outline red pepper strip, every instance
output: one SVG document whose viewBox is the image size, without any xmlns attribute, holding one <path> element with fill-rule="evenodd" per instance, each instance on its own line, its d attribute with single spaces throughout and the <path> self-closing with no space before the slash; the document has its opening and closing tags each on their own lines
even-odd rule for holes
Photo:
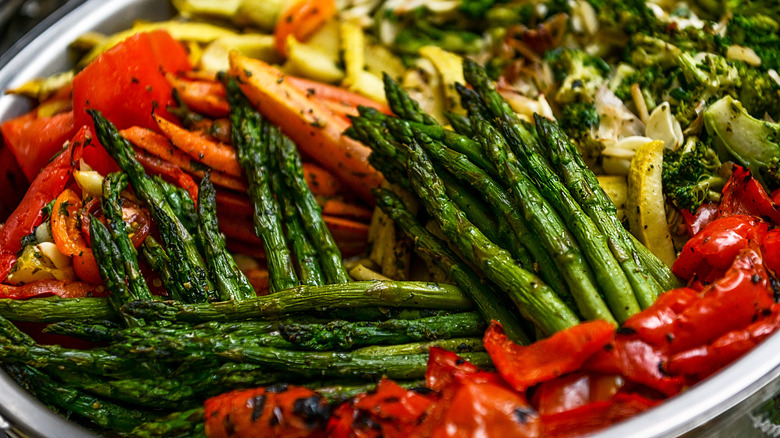
<svg viewBox="0 0 780 438">
<path fill-rule="evenodd" d="M 764 266 L 772 271 L 777 275 L 780 275 L 780 229 L 773 229 L 768 232 L 764 238 L 761 245 L 761 250 L 764 260 Z"/>
<path fill-rule="evenodd" d="M 177 185 L 185 189 L 189 194 L 192 200 L 197 204 L 198 194 L 198 186 L 190 175 L 186 173 L 179 167 L 158 157 L 147 154 L 143 151 L 135 150 L 135 159 L 140 162 L 148 173 L 158 175 L 167 181 Z"/>
<path fill-rule="evenodd" d="M 667 292 L 659 296 L 655 303 L 641 312 L 630 317 L 621 327 L 622 332 L 632 331 L 637 337 L 653 346 L 663 350 L 670 341 L 669 336 L 672 325 L 682 311 L 695 304 L 700 298 L 696 290 L 689 288 L 679 288 Z"/>
<path fill-rule="evenodd" d="M 700 280 L 708 282 L 721 277 L 724 271 L 730 267 L 738 253 L 746 247 L 752 230 L 762 222 L 757 217 L 736 215 L 720 218 L 712 222 L 687 242 L 673 266 L 672 270 L 675 275 L 684 279 L 689 280 L 695 276 Z"/>
<path fill-rule="evenodd" d="M 541 383 L 534 392 L 533 404 L 542 416 L 563 412 L 578 408 L 592 402 L 610 400 L 625 385 L 625 379 L 619 375 L 607 375 L 595 373 L 576 372 Z"/>
<path fill-rule="evenodd" d="M 353 408 L 350 402 L 344 402 L 336 407 L 333 411 L 328 424 L 326 434 L 330 438 L 377 438 L 381 436 L 381 431 L 376 428 L 372 428 L 373 424 L 358 416 L 358 412 Z M 359 418 L 361 422 L 356 422 Z M 361 395 L 356 396 L 358 399 Z"/>
<path fill-rule="evenodd" d="M 658 348 L 652 346 L 642 340 L 632 336 L 618 335 L 613 341 L 594 354 L 583 365 L 581 370 L 610 374 L 620 374 L 632 382 L 639 383 L 669 396 L 679 393 L 685 385 L 684 379 L 677 377 L 671 377 L 661 373 L 661 368 L 667 360 L 667 356 L 660 352 Z"/>
<path fill-rule="evenodd" d="M 0 125 L 0 129 L 6 145 L 14 155 L 28 181 L 32 181 L 40 171 L 57 151 L 61 150 L 64 142 L 73 137 L 76 131 L 73 111 L 57 114 L 49 117 L 37 118 L 37 108 L 29 113 L 5 122 Z"/>
<path fill-rule="evenodd" d="M 493 321 L 484 336 L 484 344 L 498 372 L 515 390 L 522 391 L 536 384 L 567 373 L 575 371 L 592 355 L 603 348 L 614 337 L 614 327 L 606 321 L 598 320 L 583 323 L 557 333 L 547 338 L 527 346 L 522 346 L 515 343 L 506 336 L 500 324 Z"/>
<path fill-rule="evenodd" d="M 35 227 L 40 224 L 42 215 L 41 210 L 45 205 L 55 198 L 64 190 L 71 175 L 73 163 L 79 160 L 82 154 L 83 147 L 91 141 L 91 135 L 86 127 L 82 128 L 74 137 L 67 149 L 62 152 L 41 171 L 32 183 L 21 202 L 0 228 L 0 281 L 4 280 L 16 262 L 16 252 L 21 249 L 21 239 L 34 231 Z"/>
<path fill-rule="evenodd" d="M 725 276 L 703 290 L 701 300 L 681 312 L 673 324 L 670 333 L 671 338 L 668 344 L 668 351 L 673 353 L 708 344 L 729 331 L 742 329 L 758 319 L 765 312 L 770 311 L 774 303 L 773 292 L 758 249 L 759 241 L 753 241 L 737 257 Z"/>
<path fill-rule="evenodd" d="M 264 388 L 233 391 L 208 399 L 204 402 L 206 435 L 211 438 L 244 437 L 290 437 L 294 438 L 311 437 L 323 437 L 330 410 L 326 400 L 320 395 L 307 388 L 281 385 Z"/>
<path fill-rule="evenodd" d="M 461 358 L 455 353 L 443 349 L 439 347 L 432 347 L 429 351 L 429 356 L 426 373 L 426 386 L 435 391 L 441 391 L 452 379 L 453 373 L 458 372 L 464 374 L 479 373 L 479 368 Z"/>
<path fill-rule="evenodd" d="M 667 372 L 674 374 L 693 376 L 697 381 L 705 378 L 729 364 L 740 357 L 777 330 L 780 325 L 780 305 L 775 304 L 772 309 L 771 314 L 751 324 L 744 329 L 732 331 L 723 335 L 709 345 L 695 348 L 674 355 L 667 364 Z"/>
<path fill-rule="evenodd" d="M 544 428 L 543 436 L 570 437 L 587 435 L 605 428 L 610 425 L 642 412 L 656 405 L 658 401 L 649 399 L 636 394 L 617 393 L 611 400 L 594 402 L 576 409 L 556 414 L 543 416 L 542 423 Z"/>
<path fill-rule="evenodd" d="M 735 164 L 732 176 L 724 187 L 722 197 L 719 208 L 719 216 L 740 215 L 753 215 L 766 218 L 776 224 L 780 224 L 780 207 L 769 196 L 761 184 L 753 178 L 748 170 Z"/>
<path fill-rule="evenodd" d="M 21 286 L 13 286 L 5 284 L 0 284 L 0 298 L 23 299 L 34 298 L 48 296 L 57 296 L 61 298 L 79 298 L 105 296 L 105 289 L 90 284 L 79 282 L 70 282 L 48 279 L 35 281 Z"/>
<path fill-rule="evenodd" d="M 717 218 L 718 212 L 718 203 L 703 203 L 696 211 L 695 215 L 691 214 L 687 209 L 682 209 L 681 212 L 687 231 L 690 236 L 694 236 L 711 222 Z"/>
<path fill-rule="evenodd" d="M 537 412 L 530 406 L 522 395 L 506 386 L 495 373 L 482 372 L 474 374 L 464 374 L 456 373 L 453 380 L 442 391 L 441 398 L 426 414 L 421 424 L 408 436 L 414 438 L 430 437 L 434 438 L 455 437 L 483 437 L 488 438 L 521 437 L 532 438 L 539 437 L 542 426 Z"/>
<path fill-rule="evenodd" d="M 370 418 L 372 423 L 379 426 L 383 437 L 390 438 L 407 438 L 412 431 L 419 423 L 422 416 L 434 402 L 434 399 L 411 390 L 406 390 L 394 382 L 384 379 L 377 386 L 375 392 L 364 394 L 356 398 L 352 404 L 353 408 L 358 412 L 357 417 Z"/>
</svg>

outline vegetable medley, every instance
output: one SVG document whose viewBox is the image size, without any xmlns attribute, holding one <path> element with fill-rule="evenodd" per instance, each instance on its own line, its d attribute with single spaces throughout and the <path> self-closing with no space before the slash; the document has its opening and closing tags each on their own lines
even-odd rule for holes
<svg viewBox="0 0 780 438">
<path fill-rule="evenodd" d="M 780 267 L 780 124 L 779 8 L 770 1 L 562 0 L 340 0 L 209 1 L 173 0 L 179 15 L 168 22 L 140 22 L 114 35 L 86 33 L 71 45 L 82 56 L 73 69 L 7 91 L 36 101 L 33 111 L 1 123 L 3 173 L 26 187 L 0 195 L 0 364 L 9 375 L 52 409 L 98 432 L 132 436 L 284 436 L 307 437 L 582 436 L 645 411 L 714 374 L 775 332 L 780 322 L 776 273 Z"/>
</svg>

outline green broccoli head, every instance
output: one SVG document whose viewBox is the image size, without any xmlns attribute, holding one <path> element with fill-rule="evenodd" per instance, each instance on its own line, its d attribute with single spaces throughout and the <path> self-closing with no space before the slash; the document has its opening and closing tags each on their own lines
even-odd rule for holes
<svg viewBox="0 0 780 438">
<path fill-rule="evenodd" d="M 633 35 L 626 49 L 626 60 L 636 67 L 655 67 L 665 69 L 674 68 L 678 63 L 677 58 L 682 52 L 678 47 L 662 39 L 642 33 L 638 33 Z"/>
<path fill-rule="evenodd" d="M 602 59 L 588 54 L 581 50 L 558 48 L 547 53 L 545 57 L 554 72 L 556 80 L 560 82 L 555 98 L 558 103 L 568 103 L 583 100 L 592 100 L 599 88 L 605 83 L 610 70 L 609 65 Z"/>
<path fill-rule="evenodd" d="M 589 102 L 574 102 L 562 106 L 559 122 L 561 127 L 574 142 L 583 158 L 590 168 L 598 168 L 604 146 L 602 142 L 598 141 L 597 136 L 600 121 L 600 117 L 594 104 Z"/>
<path fill-rule="evenodd" d="M 726 39 L 728 43 L 735 44 L 751 48 L 761 59 L 761 69 L 765 70 L 772 69 L 780 69 L 780 26 L 776 18 L 761 14 L 753 15 L 746 15 L 744 11 L 736 10 L 739 14 L 732 17 L 727 26 Z M 780 2 L 776 2 L 776 8 L 780 8 Z"/>
<path fill-rule="evenodd" d="M 656 65 L 632 71 L 620 78 L 613 90 L 617 97 L 626 102 L 632 102 L 631 88 L 634 84 L 638 84 L 646 103 L 648 110 L 652 111 L 655 107 L 667 99 L 666 95 L 671 87 L 675 75 L 665 71 Z"/>
<path fill-rule="evenodd" d="M 780 3 L 775 0 L 725 0 L 725 9 L 729 12 L 736 14 L 749 15 L 747 16 L 761 14 L 765 15 L 776 21 L 780 21 Z"/>
<path fill-rule="evenodd" d="M 588 0 L 597 12 L 599 21 L 602 26 L 613 29 L 620 29 L 629 34 L 633 34 L 637 32 L 645 32 L 651 29 L 657 28 L 659 24 L 655 15 L 646 4 L 645 0 Z"/>
<path fill-rule="evenodd" d="M 716 202 L 720 200 L 721 192 L 723 187 L 727 181 L 726 177 L 719 174 L 722 164 L 717 153 L 711 145 L 694 136 L 690 136 L 682 147 L 676 150 L 666 150 L 664 154 L 662 177 L 663 189 L 668 198 L 679 208 L 695 212 L 702 203 L 709 201 Z"/>
<path fill-rule="evenodd" d="M 742 84 L 737 93 L 739 100 L 750 114 L 755 117 L 761 119 L 767 114 L 775 120 L 780 120 L 780 84 L 770 77 L 769 73 L 763 70 L 753 68 L 744 63 L 737 63 Z"/>
</svg>

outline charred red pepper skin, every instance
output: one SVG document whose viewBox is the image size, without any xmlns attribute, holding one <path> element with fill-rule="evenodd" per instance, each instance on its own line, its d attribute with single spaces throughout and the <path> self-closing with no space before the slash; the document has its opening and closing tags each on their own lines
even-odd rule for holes
<svg viewBox="0 0 780 438">
<path fill-rule="evenodd" d="M 83 148 L 91 142 L 91 132 L 84 126 L 73 138 L 68 148 L 61 153 L 42 170 L 35 179 L 20 203 L 0 228 L 0 281 L 4 280 L 16 262 L 16 254 L 21 248 L 21 239 L 34 231 L 35 227 L 41 223 L 42 216 L 41 209 L 47 204 L 56 198 L 66 187 L 72 173 L 73 166 L 81 157 Z"/>
<path fill-rule="evenodd" d="M 55 280 L 39 280 L 20 286 L 15 286 L 4 284 L 0 284 L 0 298 L 21 299 L 25 299 L 52 296 L 57 296 L 61 298 L 81 298 L 106 296 L 105 287 L 101 290 L 94 285 L 80 282 Z"/>
<path fill-rule="evenodd" d="M 592 402 L 610 400 L 625 385 L 626 381 L 622 376 L 615 374 L 607 374 L 587 372 L 576 372 L 541 383 L 535 390 L 532 403 L 541 416 L 564 412 L 578 408 Z"/>
<path fill-rule="evenodd" d="M 675 320 L 679 317 L 680 313 L 698 301 L 699 297 L 698 291 L 690 288 L 679 288 L 667 292 L 659 296 L 655 303 L 641 312 L 632 316 L 622 325 L 623 331 L 631 331 L 644 341 L 655 347 L 663 348 L 668 344 L 671 328 Z"/>
<path fill-rule="evenodd" d="M 761 249 L 764 260 L 764 266 L 776 275 L 780 274 L 780 229 L 773 229 L 768 232 L 762 241 L 761 245 Z"/>
<path fill-rule="evenodd" d="M 237 390 L 208 399 L 204 404 L 205 416 L 205 433 L 211 438 L 244 437 L 255 437 L 316 438 L 324 437 L 325 429 L 330 413 L 326 400 L 318 394 L 307 388 L 281 385 L 245 390 Z"/>
<path fill-rule="evenodd" d="M 548 338 L 536 342 L 528 346 L 522 346 L 511 341 L 504 333 L 500 324 L 494 321 L 486 331 L 483 341 L 486 349 L 490 355 L 498 372 L 516 391 L 522 391 L 541 382 L 579 369 L 590 356 L 604 347 L 614 337 L 614 327 L 606 321 L 598 320 L 583 323 L 552 335 Z M 568 354 L 560 354 L 563 350 Z"/>
<path fill-rule="evenodd" d="M 717 218 L 718 214 L 718 203 L 703 203 L 697 210 L 695 214 L 691 214 L 687 209 L 682 209 L 681 211 L 687 232 L 689 236 L 694 236 L 711 222 Z"/>
</svg>

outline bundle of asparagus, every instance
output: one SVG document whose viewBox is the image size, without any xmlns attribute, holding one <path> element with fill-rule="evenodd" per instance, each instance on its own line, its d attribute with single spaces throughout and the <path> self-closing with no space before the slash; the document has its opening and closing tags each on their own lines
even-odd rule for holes
<svg viewBox="0 0 780 438">
<path fill-rule="evenodd" d="M 257 233 L 265 245 L 272 294 L 258 297 L 225 248 L 225 239 L 218 231 L 215 194 L 208 172 L 199 185 L 197 205 L 184 190 L 146 173 L 133 156 L 131 145 L 98 112 L 92 112 L 99 140 L 122 170 L 104 178 L 102 205 L 106 223 L 93 217 L 90 222 L 92 248 L 108 291 L 108 298 L 0 300 L 0 362 L 8 372 L 46 404 L 87 421 L 92 427 L 143 436 L 193 436 L 202 434 L 202 401 L 228 390 L 285 382 L 308 385 L 335 401 L 365 391 L 384 375 L 414 387 L 425 374 L 429 348 L 435 346 L 455 350 L 477 366 L 491 366 L 480 339 L 488 321 L 473 309 L 472 300 L 456 286 L 435 283 L 380 281 L 349 282 L 340 254 L 320 214 L 320 210 L 303 177 L 300 157 L 291 141 L 255 111 L 232 80 L 228 82 L 234 145 L 248 181 Z M 150 212 L 159 232 L 160 242 L 149 236 L 137 251 L 122 216 L 123 193 L 129 186 Z M 9 321 L 51 322 L 45 332 L 99 342 L 101 346 L 84 350 L 38 344 Z M 139 254 L 159 276 L 172 301 L 162 301 L 152 294 L 139 265 Z M 470 282 L 471 288 L 482 288 L 473 271 L 464 271 Z M 509 325 L 511 314 L 492 303 L 483 304 L 505 314 Z"/>
<path fill-rule="evenodd" d="M 677 280 L 666 267 L 623 228 L 615 214 L 615 208 L 571 142 L 555 123 L 537 115 L 535 128 L 522 124 L 477 63 L 465 60 L 464 76 L 471 88 L 459 85 L 457 89 L 469 117 L 452 114 L 448 116 L 455 131 L 446 129 L 421 112 L 420 108 L 389 76 L 385 76 L 385 87 L 389 104 L 396 116 L 387 116 L 369 108 L 361 108 L 347 134 L 372 147 L 371 162 L 392 182 L 413 191 L 449 241 L 445 243 L 421 226 L 392 192 L 379 188 L 375 193 L 378 205 L 417 243 L 419 250 L 441 255 L 435 259 L 446 272 L 469 272 L 452 277 L 465 292 L 480 278 L 514 302 L 518 311 L 545 336 L 586 319 L 604 319 L 618 324 L 653 302 L 660 292 L 677 286 Z M 448 243 L 455 247 L 457 254 L 448 249 Z"/>
</svg>

